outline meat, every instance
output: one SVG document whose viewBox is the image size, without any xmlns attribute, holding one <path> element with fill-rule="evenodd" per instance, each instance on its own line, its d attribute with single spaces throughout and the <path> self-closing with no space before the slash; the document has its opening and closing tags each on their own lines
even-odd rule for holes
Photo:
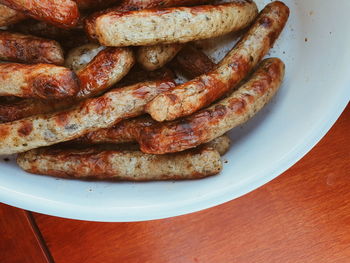
<svg viewBox="0 0 350 263">
<path fill-rule="evenodd" d="M 167 92 L 158 96 L 147 105 L 146 110 L 154 119 L 158 121 L 173 120 L 183 116 L 189 115 L 203 108 L 218 99 L 237 86 L 267 53 L 274 43 L 283 29 L 287 21 L 289 14 L 289 8 L 281 2 L 276 1 L 268 5 L 263 9 L 255 23 L 233 49 L 226 56 L 214 70 L 206 74 L 202 75 Z"/>
<path fill-rule="evenodd" d="M 135 46 L 178 43 L 183 43 L 196 40 L 209 38 L 225 34 L 245 28 L 253 21 L 257 14 L 257 8 L 254 2 L 246 0 L 236 0 L 231 3 L 190 7 L 178 7 L 159 9 L 149 9 L 125 12 L 119 11 L 112 11 L 96 16 L 88 22 L 87 31 L 92 38 L 96 37 L 101 44 L 107 46 Z"/>
<path fill-rule="evenodd" d="M 207 146 L 196 149 L 180 153 L 165 155 L 152 155 L 143 153 L 139 151 L 113 150 L 102 151 L 93 148 L 84 150 L 59 150 L 47 148 L 37 149 L 19 155 L 17 159 L 18 165 L 27 172 L 61 177 L 84 178 L 106 179 L 136 181 L 171 180 L 197 179 L 217 174 L 222 170 L 222 165 L 219 153 L 213 148 Z"/>
<path fill-rule="evenodd" d="M 144 113 L 144 105 L 158 94 L 165 91 L 174 86 L 174 82 L 155 81 L 153 82 L 147 82 L 121 88 L 114 89 L 99 97 L 87 100 L 79 105 L 69 110 L 45 115 L 39 115 L 8 123 L 0 124 L 0 155 L 17 153 L 43 146 L 47 146 L 74 139 L 90 132 L 103 128 L 111 127 L 123 119 L 139 116 Z"/>
<path fill-rule="evenodd" d="M 20 12 L 19 12 L 8 7 L 4 5 L 0 4 L 0 27 L 7 26 L 18 22 L 26 18 L 26 16 Z"/>
<path fill-rule="evenodd" d="M 0 31 L 0 60 L 15 62 L 20 62 L 29 64 L 42 63 L 54 64 L 58 65 L 62 65 L 64 61 L 63 51 L 61 47 L 57 41 L 40 38 L 29 35 L 25 35 L 16 33 L 12 33 L 4 31 Z"/>
<path fill-rule="evenodd" d="M 48 64 L 39 64 L 29 65 L 13 63 L 0 63 L 0 96 L 14 96 L 26 98 L 56 99 L 61 98 L 65 98 L 73 96 L 79 91 L 79 83 L 75 73 L 66 68 Z"/>
<path fill-rule="evenodd" d="M 185 118 L 174 121 L 166 122 L 142 128 L 139 132 L 137 140 L 139 143 L 142 151 L 146 153 L 158 154 L 162 154 L 182 151 L 210 141 L 222 135 L 233 128 L 247 121 L 259 111 L 275 94 L 281 85 L 284 75 L 284 65 L 282 61 L 276 58 L 264 60 L 250 79 L 241 87 L 226 98 L 218 102 L 207 108 L 193 114 Z"/>
</svg>

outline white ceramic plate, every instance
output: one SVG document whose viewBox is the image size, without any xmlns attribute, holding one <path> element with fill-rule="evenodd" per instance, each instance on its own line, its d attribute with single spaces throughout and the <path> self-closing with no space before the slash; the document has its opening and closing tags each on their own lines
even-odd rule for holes
<svg viewBox="0 0 350 263">
<path fill-rule="evenodd" d="M 224 158 L 229 161 L 220 175 L 197 181 L 173 182 L 131 183 L 91 182 L 59 179 L 28 174 L 17 168 L 14 162 L 0 162 L 0 201 L 18 207 L 38 212 L 62 217 L 98 221 L 136 221 L 165 218 L 193 212 L 214 206 L 241 196 L 257 188 L 271 180 L 289 168 L 311 149 L 327 132 L 344 109 L 350 98 L 350 23 L 349 16 L 350 0 L 284 0 L 291 9 L 291 16 L 286 29 L 270 55 L 282 58 L 287 64 L 286 80 L 281 90 L 272 103 L 247 124 L 232 131 L 233 147 Z M 257 0 L 260 8 L 271 1 Z M 215 56 L 222 56 L 220 49 Z"/>
</svg>

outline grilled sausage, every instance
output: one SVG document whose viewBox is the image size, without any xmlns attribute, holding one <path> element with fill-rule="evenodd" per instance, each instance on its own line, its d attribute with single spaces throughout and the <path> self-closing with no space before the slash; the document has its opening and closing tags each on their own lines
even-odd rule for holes
<svg viewBox="0 0 350 263">
<path fill-rule="evenodd" d="M 171 63 L 171 67 L 185 75 L 187 78 L 192 79 L 201 75 L 207 73 L 211 71 L 215 68 L 216 64 L 206 55 L 201 51 L 191 45 L 187 45 L 179 52 Z"/>
<path fill-rule="evenodd" d="M 5 5 L 12 9 L 22 12 L 27 15 L 31 17 L 36 19 L 45 21 L 60 27 L 66 28 L 70 28 L 75 26 L 78 22 L 79 18 L 79 14 L 77 4 L 72 0 L 0 0 L 0 3 Z"/>
<path fill-rule="evenodd" d="M 81 46 L 79 46 L 70 50 L 66 57 L 65 62 L 65 66 L 70 69 L 74 71 L 77 71 L 85 67 L 99 52 L 105 48 L 105 47 L 98 45 L 100 44 L 92 43 L 88 43 Z"/>
<path fill-rule="evenodd" d="M 188 42 L 193 40 L 204 39 L 226 34 L 233 31 L 237 31 L 249 25 L 257 15 L 257 8 L 254 2 L 247 0 L 236 0 L 230 3 L 215 5 L 208 5 L 192 7 L 178 7 L 159 9 L 149 9 L 137 11 L 122 12 L 120 11 L 111 11 L 101 15 L 92 20 L 92 25 L 86 27 L 90 36 L 94 37 L 95 35 L 101 44 L 107 46 L 136 46 L 161 44 L 182 43 Z"/>
<path fill-rule="evenodd" d="M 206 146 L 213 148 L 217 150 L 221 156 L 225 155 L 228 151 L 230 147 L 231 143 L 231 142 L 230 138 L 226 135 L 222 135 L 222 136 L 216 138 L 209 142 L 204 145 L 208 145 Z"/>
<path fill-rule="evenodd" d="M 26 97 L 46 99 L 64 98 L 74 96 L 79 91 L 79 83 L 75 73 L 66 68 L 48 64 L 41 64 L 29 65 L 13 63 L 0 63 L 0 96 L 9 96 Z"/>
<path fill-rule="evenodd" d="M 42 146 L 52 145 L 57 143 L 74 139 L 81 136 L 86 133 L 94 131 L 103 128 L 111 127 L 123 119 L 134 117 L 141 115 L 144 111 L 144 105 L 158 94 L 167 90 L 175 85 L 174 82 L 168 82 L 156 81 L 152 82 L 141 83 L 126 87 L 114 89 L 99 97 L 87 100 L 79 105 L 69 110 L 52 114 L 35 116 L 8 123 L 0 124 L 0 154 L 9 154 L 21 152 L 36 148 Z"/>
<path fill-rule="evenodd" d="M 168 44 L 164 45 L 160 45 L 148 46 L 139 47 L 137 51 L 137 60 L 140 65 L 145 69 L 151 71 L 158 69 L 162 67 L 174 58 L 178 52 L 182 49 L 183 45 L 181 44 Z"/>
<path fill-rule="evenodd" d="M 6 102 L 0 103 L 0 123 L 13 121 L 40 114 L 47 113 L 52 113 L 59 110 L 62 110 L 71 106 L 75 104 L 73 99 L 68 99 L 57 101 L 38 100 L 32 99 L 23 99 L 15 102 Z"/>
<path fill-rule="evenodd" d="M 144 9 L 157 8 L 161 8 L 179 6 L 190 6 L 203 4 L 208 3 L 214 1 L 212 0 L 141 0 L 143 1 L 137 0 L 122 0 L 122 2 L 119 7 L 125 10 L 137 10 Z"/>
<path fill-rule="evenodd" d="M 158 96 L 146 106 L 146 110 L 156 121 L 173 120 L 180 117 L 189 115 L 208 105 L 221 97 L 236 86 L 265 55 L 272 46 L 286 24 L 289 14 L 289 10 L 287 6 L 281 2 L 276 1 L 270 4 L 265 7 L 252 27 L 235 47 L 226 56 L 220 63 L 215 70 L 200 76 L 188 82 L 178 86 L 172 90 Z"/>
<path fill-rule="evenodd" d="M 134 64 L 135 61 L 133 53 L 129 48 L 118 48 L 108 47 L 97 54 L 86 66 L 81 69 L 77 71 L 77 75 L 80 81 L 80 89 L 77 98 L 80 99 L 91 97 L 96 95 L 107 89 L 112 86 L 120 80 L 127 74 Z"/>
<path fill-rule="evenodd" d="M 272 98 L 279 88 L 282 82 L 284 74 L 284 65 L 282 61 L 276 58 L 272 58 L 264 61 L 246 84 L 226 98 L 206 109 L 201 110 L 186 118 L 142 128 L 137 139 L 144 153 L 161 154 L 180 151 L 195 147 L 199 145 L 210 141 L 220 136 L 235 127 L 247 121 L 256 113 Z"/>
<path fill-rule="evenodd" d="M 0 60 L 26 63 L 30 64 L 35 63 L 46 63 L 51 64 L 62 65 L 64 61 L 63 52 L 61 47 L 57 41 L 40 38 L 28 35 L 24 35 L 16 33 L 12 33 L 4 31 L 0 31 Z"/>
<path fill-rule="evenodd" d="M 222 164 L 219 153 L 215 149 L 208 147 L 199 147 L 199 148 L 180 153 L 165 155 L 152 155 L 143 153 L 139 151 L 115 150 L 101 151 L 93 148 L 84 150 L 59 150 L 47 148 L 41 149 L 36 149 L 19 155 L 17 159 L 18 165 L 24 170 L 31 173 L 49 175 L 61 177 L 105 179 L 136 181 L 169 180 L 197 179 L 217 174 L 222 170 Z"/>
<path fill-rule="evenodd" d="M 20 21 L 25 19 L 26 17 L 25 15 L 4 5 L 0 4 L 0 27 L 7 26 L 8 26 L 15 23 L 20 22 Z"/>
</svg>

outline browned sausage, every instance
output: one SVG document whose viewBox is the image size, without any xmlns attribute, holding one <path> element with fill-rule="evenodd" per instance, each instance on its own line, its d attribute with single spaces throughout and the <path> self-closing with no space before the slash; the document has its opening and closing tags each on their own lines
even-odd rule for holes
<svg viewBox="0 0 350 263">
<path fill-rule="evenodd" d="M 43 146 L 47 146 L 74 139 L 90 132 L 103 128 L 111 127 L 123 119 L 139 116 L 144 113 L 144 105 L 158 94 L 167 90 L 175 85 L 174 82 L 155 81 L 151 82 L 141 83 L 125 87 L 112 90 L 97 98 L 89 99 L 73 108 L 65 111 L 52 114 L 35 116 L 8 123 L 0 124 L 0 154 L 11 154 L 25 151 Z"/>
<path fill-rule="evenodd" d="M 284 74 L 284 65 L 282 61 L 276 58 L 272 58 L 264 61 L 246 84 L 245 84 L 229 96 L 208 108 L 195 113 L 183 119 L 162 123 L 148 127 L 144 127 L 139 133 L 138 141 L 144 153 L 161 154 L 180 151 L 195 147 L 222 135 L 231 129 L 247 121 L 254 115 L 272 98 L 279 88 L 282 82 Z"/>
<path fill-rule="evenodd" d="M 39 64 L 29 65 L 13 63 L 0 63 L 0 96 L 9 96 L 26 97 L 46 99 L 65 98 L 73 96 L 79 91 L 79 83 L 75 73 L 66 68 L 48 64 Z"/>
<path fill-rule="evenodd" d="M 117 48 L 109 47 L 99 52 L 87 65 L 87 66 L 77 71 L 77 75 L 80 81 L 80 90 L 76 97 L 80 99 L 92 97 L 98 94 L 112 86 L 124 77 L 129 71 L 135 62 L 133 53 L 130 49 L 126 48 Z"/>
<path fill-rule="evenodd" d="M 4 5 L 0 4 L 0 27 L 4 26 L 8 26 L 12 24 L 16 23 L 26 18 L 26 16 L 20 12 L 19 12 L 8 7 Z"/>
<path fill-rule="evenodd" d="M 46 63 L 51 64 L 62 65 L 64 61 L 63 52 L 61 47 L 57 41 L 40 38 L 29 35 L 24 35 L 16 33 L 12 33 L 4 31 L 0 31 L 0 60 L 26 63 L 30 64 L 35 63 Z"/>
<path fill-rule="evenodd" d="M 257 8 L 254 2 L 241 0 L 237 0 L 230 3 L 214 5 L 209 5 L 190 7 L 178 7 L 159 9 L 149 9 L 125 12 L 113 11 L 98 16 L 94 21 L 92 27 L 92 32 L 88 32 L 90 36 L 96 35 L 98 40 L 102 45 L 109 46 L 137 46 L 178 43 L 184 43 L 195 40 L 210 38 L 226 34 L 230 32 L 241 30 L 250 24 L 257 15 Z"/>
<path fill-rule="evenodd" d="M 139 151 L 115 150 L 100 150 L 91 148 L 83 150 L 64 150 L 45 148 L 33 150 L 19 155 L 17 159 L 18 165 L 24 170 L 31 173 L 49 175 L 61 177 L 107 179 L 137 181 L 197 179 L 217 174 L 222 170 L 222 163 L 218 151 L 208 146 L 205 146 L 180 153 L 165 155 L 152 155 L 143 153 Z"/>
<path fill-rule="evenodd" d="M 60 27 L 69 28 L 74 27 L 78 23 L 79 17 L 79 13 L 77 5 L 73 0 L 0 0 L 0 3 L 5 5 L 13 9 L 24 13 L 24 14 L 36 19 L 45 21 Z"/>
<path fill-rule="evenodd" d="M 226 56 L 220 63 L 215 70 L 200 76 L 188 82 L 178 86 L 172 90 L 158 96 L 146 106 L 146 110 L 156 121 L 173 120 L 180 117 L 189 115 L 208 105 L 221 97 L 236 86 L 266 54 L 280 34 L 286 24 L 289 14 L 289 8 L 281 2 L 277 1 L 266 6 L 262 11 L 254 24 L 241 40 Z"/>
<path fill-rule="evenodd" d="M 215 68 L 216 64 L 206 55 L 201 51 L 191 45 L 186 45 L 177 55 L 171 63 L 172 68 L 180 72 L 190 79 L 192 79 L 203 74 L 207 73 L 211 71 Z"/>
</svg>

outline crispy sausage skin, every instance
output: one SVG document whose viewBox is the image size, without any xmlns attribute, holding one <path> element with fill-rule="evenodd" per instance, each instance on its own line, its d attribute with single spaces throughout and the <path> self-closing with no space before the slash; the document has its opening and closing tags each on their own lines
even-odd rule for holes
<svg viewBox="0 0 350 263">
<path fill-rule="evenodd" d="M 190 42 L 189 41 L 209 38 L 225 34 L 242 29 L 249 25 L 256 16 L 258 11 L 255 3 L 249 0 L 235 0 L 231 3 L 212 5 L 207 5 L 191 7 L 178 7 L 159 9 L 148 9 L 136 11 L 123 12 L 119 11 L 111 11 L 100 15 L 95 18 L 91 27 L 87 27 L 89 35 L 93 37 L 96 36 L 101 44 L 107 46 L 135 46 L 180 43 Z M 92 27 L 92 31 L 88 30 Z"/>
<path fill-rule="evenodd" d="M 0 124 L 0 155 L 5 154 L 11 154 L 25 151 L 39 147 L 52 145 L 61 142 L 71 140 L 93 131 L 103 128 L 111 127 L 123 119 L 135 117 L 144 113 L 144 105 L 158 94 L 167 90 L 175 85 L 174 82 L 153 81 L 155 82 L 138 83 L 134 85 L 112 90 L 97 98 L 89 99 L 72 109 L 52 114 L 40 115 L 8 123 Z"/>
<path fill-rule="evenodd" d="M 62 65 L 64 61 L 63 51 L 61 47 L 57 41 L 40 38 L 29 35 L 25 35 L 16 33 L 12 33 L 4 31 L 0 31 L 0 60 L 15 62 L 19 62 L 31 64 L 40 63 L 54 64 L 58 65 Z"/>
<path fill-rule="evenodd" d="M 4 5 L 0 4 L 0 27 L 4 26 L 8 26 L 15 23 L 20 22 L 20 21 L 25 19 L 26 17 L 25 15 Z"/>
<path fill-rule="evenodd" d="M 279 88 L 282 82 L 284 75 L 284 63 L 280 60 L 276 58 L 264 60 L 249 81 L 228 97 L 207 108 L 193 114 L 185 118 L 174 121 L 162 123 L 142 128 L 137 139 L 141 147 L 141 150 L 146 153 L 159 154 L 182 151 L 210 141 L 220 136 L 235 127 L 247 121 L 254 115 L 272 98 Z"/>
<path fill-rule="evenodd" d="M 147 46 L 139 47 L 137 51 L 137 60 L 140 65 L 145 69 L 151 71 L 158 69 L 162 67 L 174 58 L 178 52 L 182 49 L 183 45 L 184 44 L 164 44 L 166 45 L 161 45 Z"/>
<path fill-rule="evenodd" d="M 134 56 L 132 50 L 128 48 L 120 48 L 108 47 L 100 51 L 87 65 L 76 72 L 78 77 L 80 81 L 80 90 L 77 95 L 77 98 L 80 99 L 91 97 L 97 95 L 103 91 L 109 88 L 115 84 L 125 76 L 131 69 L 135 62 Z"/>
<path fill-rule="evenodd" d="M 175 70 L 180 72 L 186 76 L 187 78 L 192 79 L 201 75 L 209 72 L 213 70 L 216 66 L 216 65 L 208 56 L 198 49 L 191 45 L 187 45 L 176 55 L 175 59 L 171 63 L 171 67 Z"/>
<path fill-rule="evenodd" d="M 143 153 L 139 151 L 115 150 L 98 150 L 93 148 L 82 150 L 62 150 L 46 148 L 32 150 L 19 155 L 17 159 L 18 165 L 24 170 L 31 173 L 49 175 L 60 177 L 106 179 L 136 181 L 169 180 L 197 179 L 217 174 L 222 170 L 222 163 L 218 151 L 210 147 L 205 146 L 180 153 L 165 155 L 152 155 Z"/>
<path fill-rule="evenodd" d="M 286 24 L 289 14 L 289 8 L 281 2 L 277 1 L 266 6 L 262 11 L 254 24 L 241 40 L 226 56 L 220 63 L 215 70 L 200 76 L 188 82 L 178 86 L 172 90 L 158 96 L 146 106 L 146 110 L 156 121 L 173 120 L 180 117 L 189 115 L 206 106 L 223 96 L 237 85 L 266 54 L 273 45 Z"/>
<path fill-rule="evenodd" d="M 142 9 L 159 8 L 169 7 L 180 6 L 190 6 L 203 4 L 208 3 L 214 1 L 212 0 L 122 0 L 120 7 L 121 7 L 126 10 L 138 10 Z"/>
<path fill-rule="evenodd" d="M 73 0 L 0 0 L 0 3 L 5 5 L 12 9 L 19 11 L 33 18 L 44 21 L 48 22 L 57 26 L 65 28 L 69 28 L 73 27 L 78 23 L 79 17 L 79 13 L 77 5 Z"/>
<path fill-rule="evenodd" d="M 31 98 L 52 99 L 65 98 L 76 95 L 79 89 L 79 82 L 74 72 L 73 72 L 66 68 L 48 64 L 39 64 L 29 65 L 13 63 L 0 63 L 0 96 L 14 96 L 26 98 L 30 97 Z"/>
</svg>

